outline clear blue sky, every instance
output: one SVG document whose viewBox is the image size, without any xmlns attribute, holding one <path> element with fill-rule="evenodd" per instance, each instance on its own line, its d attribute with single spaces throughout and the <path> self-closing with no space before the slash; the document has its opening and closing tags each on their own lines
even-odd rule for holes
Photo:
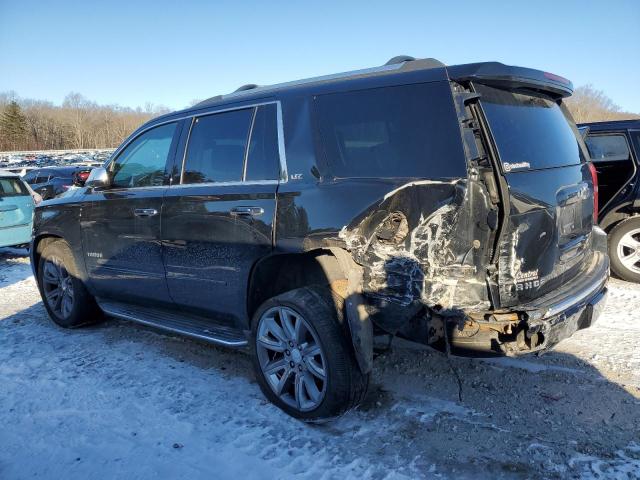
<svg viewBox="0 0 640 480">
<path fill-rule="evenodd" d="M 547 70 L 571 79 L 576 86 L 589 83 L 603 91 L 625 110 L 640 112 L 640 0 L 592 1 L 535 0 L 530 2 L 485 0 L 444 2 L 359 1 L 282 2 L 153 0 L 63 1 L 0 0 L 0 91 L 14 90 L 22 97 L 46 99 L 59 103 L 72 90 L 100 103 L 141 106 L 148 102 L 181 109 L 193 99 L 229 92 L 246 83 L 266 84 L 378 65 L 398 54 L 436 58 L 448 64 L 493 60 Z"/>
</svg>

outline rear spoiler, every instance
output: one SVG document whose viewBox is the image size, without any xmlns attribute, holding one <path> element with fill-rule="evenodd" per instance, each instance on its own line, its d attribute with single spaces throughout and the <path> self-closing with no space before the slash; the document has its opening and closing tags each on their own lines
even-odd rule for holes
<svg viewBox="0 0 640 480">
<path fill-rule="evenodd" d="M 568 80 L 560 76 L 550 73 L 528 68 L 505 65 L 498 62 L 484 62 L 446 67 L 451 80 L 462 82 L 467 81 L 476 82 L 503 88 L 535 90 L 540 91 L 562 98 L 572 95 L 573 91 L 573 84 Z"/>
</svg>

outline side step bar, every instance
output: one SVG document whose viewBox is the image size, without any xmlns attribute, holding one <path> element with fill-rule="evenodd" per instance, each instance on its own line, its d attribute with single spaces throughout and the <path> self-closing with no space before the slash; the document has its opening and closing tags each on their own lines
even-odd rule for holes
<svg viewBox="0 0 640 480">
<path fill-rule="evenodd" d="M 98 299 L 99 306 L 107 315 L 149 326 L 224 346 L 238 348 L 246 346 L 248 342 L 242 331 L 226 326 L 216 325 L 206 318 L 189 315 L 182 315 L 170 312 L 161 312 L 151 308 Z"/>
</svg>

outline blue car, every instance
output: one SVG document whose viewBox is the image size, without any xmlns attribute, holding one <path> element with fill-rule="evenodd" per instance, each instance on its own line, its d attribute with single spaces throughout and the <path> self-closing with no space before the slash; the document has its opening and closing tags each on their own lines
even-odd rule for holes
<svg viewBox="0 0 640 480">
<path fill-rule="evenodd" d="M 33 213 L 35 202 L 35 194 L 19 176 L 13 173 L 0 171 L 0 247 L 11 246 L 19 246 L 29 244 L 31 238 Z"/>
</svg>

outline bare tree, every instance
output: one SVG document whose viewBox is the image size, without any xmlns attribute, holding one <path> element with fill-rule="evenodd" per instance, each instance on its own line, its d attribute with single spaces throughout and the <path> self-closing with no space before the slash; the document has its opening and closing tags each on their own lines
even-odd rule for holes
<svg viewBox="0 0 640 480">
<path fill-rule="evenodd" d="M 627 112 L 623 112 L 619 106 L 601 90 L 595 89 L 592 85 L 588 84 L 575 89 L 573 95 L 567 99 L 566 103 L 575 121 L 579 123 L 596 121 L 617 120 L 633 118 L 640 118 L 639 115 Z"/>
</svg>

